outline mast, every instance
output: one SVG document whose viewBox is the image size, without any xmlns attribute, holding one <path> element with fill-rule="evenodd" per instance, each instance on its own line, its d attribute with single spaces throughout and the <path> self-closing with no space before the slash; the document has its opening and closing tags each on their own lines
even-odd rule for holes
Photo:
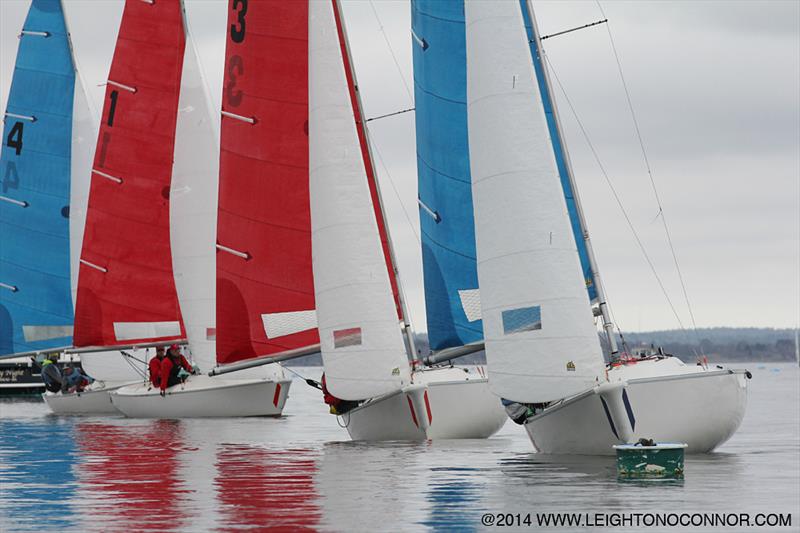
<svg viewBox="0 0 800 533">
<path fill-rule="evenodd" d="M 546 87 L 549 94 L 553 113 L 556 123 L 556 129 L 560 142 L 567 170 L 568 179 L 571 186 L 578 215 L 589 262 L 596 289 L 599 310 L 603 320 L 603 325 L 610 348 L 612 356 L 618 354 L 618 348 L 614 333 L 614 326 L 607 303 L 605 292 L 593 250 L 580 197 L 575 180 L 571 160 L 566 146 L 560 119 L 553 93 L 550 77 L 544 61 L 544 53 L 542 49 L 539 30 L 530 0 L 524 0 L 532 25 L 537 50 L 542 61 L 542 70 Z"/>
<path fill-rule="evenodd" d="M 352 84 L 352 92 L 354 96 L 357 111 L 356 126 L 359 136 L 363 138 L 366 149 L 367 163 L 371 172 L 367 172 L 367 176 L 375 190 L 378 203 L 375 205 L 376 215 L 380 217 L 386 237 L 388 246 L 388 258 L 391 265 L 390 273 L 390 279 L 394 278 L 397 288 L 397 295 L 402 315 L 403 330 L 407 343 L 408 356 L 410 360 L 416 359 L 416 352 L 410 320 L 399 273 L 388 223 L 386 217 L 376 171 L 374 166 L 371 145 L 363 113 L 363 108 L 355 72 L 352 61 L 344 18 L 340 0 L 333 0 L 334 10 L 340 30 L 340 42 L 343 49 L 346 65 L 347 73 Z"/>
</svg>

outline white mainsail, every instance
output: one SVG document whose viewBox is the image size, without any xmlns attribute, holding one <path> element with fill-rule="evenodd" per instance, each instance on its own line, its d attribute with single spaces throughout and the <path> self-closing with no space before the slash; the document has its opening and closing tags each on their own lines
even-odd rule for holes
<svg viewBox="0 0 800 533">
<path fill-rule="evenodd" d="M 194 362 L 205 372 L 216 365 L 215 341 L 216 307 L 216 260 L 217 198 L 219 160 L 218 127 L 214 120 L 206 85 L 203 79 L 194 43 L 189 32 L 184 7 L 184 27 L 186 31 L 186 43 L 176 129 L 175 149 L 170 200 L 170 219 L 172 256 L 176 287 L 189 345 Z"/>
<path fill-rule="evenodd" d="M 311 1 L 309 5 L 309 152 L 313 268 L 319 333 L 328 389 L 337 397 L 349 400 L 360 400 L 399 390 L 410 381 L 410 372 L 368 185 L 363 156 L 356 127 L 339 30 L 333 3 Z"/>
<path fill-rule="evenodd" d="M 604 373 L 603 358 L 579 262 L 577 246 L 573 236 L 529 49 L 519 2 L 467 1 L 464 6 L 466 19 L 468 122 L 471 172 L 475 216 L 478 271 L 490 387 L 499 396 L 521 402 L 541 402 L 559 399 L 591 388 Z"/>
</svg>

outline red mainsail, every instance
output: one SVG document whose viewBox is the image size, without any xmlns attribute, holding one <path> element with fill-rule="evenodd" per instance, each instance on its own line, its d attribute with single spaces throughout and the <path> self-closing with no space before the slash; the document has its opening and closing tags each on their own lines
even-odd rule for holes
<svg viewBox="0 0 800 533">
<path fill-rule="evenodd" d="M 169 198 L 176 122 L 185 40 L 180 0 L 159 0 L 152 3 L 137 1 L 126 2 L 109 76 L 94 163 L 81 259 L 75 317 L 74 342 L 76 346 L 98 345 L 102 346 L 182 337 L 184 332 L 173 278 L 169 226 Z"/>
<path fill-rule="evenodd" d="M 316 325 L 311 256 L 311 241 L 308 174 L 308 2 L 230 0 L 222 104 L 220 174 L 217 240 L 217 362 L 227 363 L 319 343 Z"/>
</svg>

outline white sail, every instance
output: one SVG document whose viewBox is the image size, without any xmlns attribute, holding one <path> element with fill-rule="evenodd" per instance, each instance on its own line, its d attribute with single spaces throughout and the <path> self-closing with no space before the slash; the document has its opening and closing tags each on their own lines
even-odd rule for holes
<svg viewBox="0 0 800 533">
<path fill-rule="evenodd" d="M 481 304 L 491 391 L 501 397 L 524 402 L 554 401 L 590 388 L 603 373 L 604 364 L 563 195 L 526 36 L 520 2 L 466 1 L 468 128 Z"/>
<path fill-rule="evenodd" d="M 313 268 L 319 332 L 327 385 L 332 394 L 342 399 L 359 400 L 395 391 L 409 382 L 409 368 L 369 190 L 362 152 L 357 132 L 333 4 L 313 1 L 309 5 L 309 153 Z"/>
<path fill-rule="evenodd" d="M 90 180 L 98 129 L 98 123 L 97 118 L 90 108 L 80 72 L 76 71 L 73 105 L 73 115 L 71 161 L 71 177 L 69 217 L 70 221 L 70 261 L 71 283 L 73 306 L 76 300 L 79 265 L 89 192 Z"/>
<path fill-rule="evenodd" d="M 194 43 L 188 31 L 184 14 L 184 22 L 187 36 L 177 120 L 173 171 L 170 198 L 170 233 L 176 288 L 190 349 L 194 361 L 204 372 L 216 365 L 215 341 L 216 307 L 216 235 L 219 150 L 216 123 L 211 112 L 207 88 L 202 76 Z"/>
</svg>

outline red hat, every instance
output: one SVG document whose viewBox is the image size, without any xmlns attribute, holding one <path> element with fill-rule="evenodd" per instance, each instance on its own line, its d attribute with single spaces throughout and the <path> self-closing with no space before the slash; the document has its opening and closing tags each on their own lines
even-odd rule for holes
<svg viewBox="0 0 800 533">
<path fill-rule="evenodd" d="M 179 345 L 177 344 L 172 344 L 170 347 L 170 349 L 178 350 L 179 349 Z"/>
</svg>

